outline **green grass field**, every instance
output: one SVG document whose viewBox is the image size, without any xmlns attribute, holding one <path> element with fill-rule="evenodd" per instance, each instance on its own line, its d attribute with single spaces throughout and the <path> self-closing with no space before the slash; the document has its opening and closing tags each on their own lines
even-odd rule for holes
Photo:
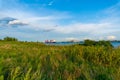
<svg viewBox="0 0 120 80">
<path fill-rule="evenodd" d="M 24 42 L 6 41 L 0 41 L 0 80 L 120 80 L 120 48 L 113 48 L 101 46 L 84 46 L 80 45 L 62 46 L 55 46 L 45 45 L 41 43 L 35 42 Z"/>
</svg>

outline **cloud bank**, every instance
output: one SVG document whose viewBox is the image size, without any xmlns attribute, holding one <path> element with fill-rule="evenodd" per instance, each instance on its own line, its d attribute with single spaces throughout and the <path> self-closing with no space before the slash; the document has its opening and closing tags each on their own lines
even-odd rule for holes
<svg viewBox="0 0 120 80">
<path fill-rule="evenodd" d="M 73 39 L 77 37 L 77 39 L 83 39 L 87 38 L 98 39 L 120 39 L 119 37 L 120 27 L 119 28 L 120 24 L 119 22 L 120 20 L 120 2 L 104 10 L 103 10 L 97 14 L 94 15 L 97 16 L 102 16 L 107 15 L 106 17 L 97 19 L 96 17 L 96 22 L 88 22 L 84 23 L 79 20 L 81 19 L 77 19 L 78 17 L 82 15 L 74 15 L 68 12 L 64 12 L 48 10 L 50 12 L 46 13 L 47 9 L 45 9 L 46 11 L 42 13 L 42 11 L 41 9 L 37 11 L 36 10 L 32 11 L 31 11 L 27 8 L 25 4 L 23 5 L 22 6 L 20 2 L 19 4 L 19 0 L 11 0 L 12 2 L 12 4 L 6 4 L 11 1 L 7 0 L 0 0 L 0 5 L 1 3 L 0 10 L 1 8 L 0 18 L 1 16 L 0 23 L 0 27 L 8 26 L 7 27 L 7 28 L 3 30 L 0 30 L 0 32 L 3 34 L 0 34 L 1 36 L 5 36 L 10 34 L 13 36 L 17 36 L 21 38 L 21 34 L 25 34 L 23 35 L 28 38 L 28 35 L 30 38 L 34 38 L 34 40 L 39 40 L 39 36 L 43 37 L 43 39 L 49 39 L 53 38 L 57 39 L 61 38 L 62 40 L 63 38 L 65 39 L 69 37 Z M 51 6 L 54 2 L 55 1 L 52 1 L 47 5 Z M 21 6 L 19 7 L 13 7 L 10 5 Z M 14 35 L 12 32 L 14 29 Z M 49 13 L 53 13 L 54 14 L 49 14 Z M 9 32 L 8 34 L 5 32 Z M 11 9 L 7 8 L 10 7 Z M 25 8 L 25 9 L 23 8 L 24 6 Z M 30 33 L 31 37 L 29 35 Z M 4 18 L 7 17 L 9 18 Z M 10 27 L 12 28 L 9 28 Z M 47 37 L 44 37 L 45 36 Z"/>
</svg>

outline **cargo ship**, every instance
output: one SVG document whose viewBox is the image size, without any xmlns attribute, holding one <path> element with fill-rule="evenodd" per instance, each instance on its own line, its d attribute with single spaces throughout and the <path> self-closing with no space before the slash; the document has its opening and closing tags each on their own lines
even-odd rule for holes
<svg viewBox="0 0 120 80">
<path fill-rule="evenodd" d="M 56 43 L 56 40 L 45 40 L 45 43 Z"/>
</svg>

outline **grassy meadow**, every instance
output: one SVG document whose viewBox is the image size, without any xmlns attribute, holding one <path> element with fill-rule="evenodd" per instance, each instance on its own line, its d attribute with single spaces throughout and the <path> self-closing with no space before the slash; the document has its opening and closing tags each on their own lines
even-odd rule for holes
<svg viewBox="0 0 120 80">
<path fill-rule="evenodd" d="M 78 45 L 60 46 L 46 45 L 42 43 L 36 42 L 29 42 L 9 41 L 0 41 L 0 80 L 120 80 L 120 47 L 116 48 L 101 46 L 88 46 Z"/>
</svg>

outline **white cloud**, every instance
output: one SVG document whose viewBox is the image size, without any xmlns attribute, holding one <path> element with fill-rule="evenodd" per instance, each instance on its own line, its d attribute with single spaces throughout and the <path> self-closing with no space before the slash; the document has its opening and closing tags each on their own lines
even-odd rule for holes
<svg viewBox="0 0 120 80">
<path fill-rule="evenodd" d="M 56 31 L 59 32 L 67 34 L 74 33 L 86 33 L 95 34 L 100 32 L 101 31 L 106 29 L 110 27 L 110 24 L 108 23 L 89 23 L 85 24 L 77 22 L 77 23 L 67 25 L 58 27 L 56 27 Z"/>
<path fill-rule="evenodd" d="M 12 25 L 27 25 L 27 23 L 25 22 L 23 22 L 19 20 L 12 20 L 14 21 L 9 21 L 9 23 L 7 24 Z"/>
<path fill-rule="evenodd" d="M 100 17 L 105 14 L 108 15 L 103 18 L 100 18 L 98 21 L 96 18 L 96 22 L 93 22 L 83 23 L 79 21 L 77 21 L 78 15 L 75 23 L 69 23 L 65 22 L 68 24 L 62 24 L 61 21 L 65 21 L 65 20 L 70 18 L 71 16 L 69 13 L 59 12 L 59 10 L 56 14 L 56 11 L 50 11 L 54 14 L 49 14 L 49 12 L 44 13 L 41 9 L 41 11 L 37 11 L 31 12 L 29 10 L 25 9 L 23 9 L 15 7 L 11 9 L 10 10 L 5 8 L 5 10 L 3 9 L 0 13 L 0 17 L 3 16 L 11 17 L 16 19 L 18 20 L 10 21 L 9 23 L 10 25 L 19 24 L 29 24 L 28 28 L 34 31 L 44 31 L 48 32 L 50 31 L 54 32 L 54 34 L 61 34 L 64 38 L 64 35 L 67 35 L 78 34 L 78 38 L 81 35 L 86 34 L 83 38 L 87 37 L 88 38 L 95 38 L 97 37 L 101 39 L 106 39 L 106 36 L 109 35 L 114 35 L 115 32 L 119 34 L 120 30 L 120 22 L 119 24 L 120 18 L 120 3 L 117 4 L 110 8 L 105 10 L 104 11 L 102 14 L 96 16 L 100 16 Z M 117 35 L 113 36 L 108 36 L 107 39 L 113 39 L 117 38 Z M 74 37 L 66 38 L 69 40 L 76 39 L 76 37 L 72 36 Z M 55 1 L 51 1 L 48 5 L 52 5 L 54 2 Z M 72 19 L 68 20 L 68 21 L 72 22 Z M 55 25 L 58 25 L 56 28 Z M 15 0 L 11 0 L 13 1 Z M 21 28 L 23 28 L 22 26 Z M 52 34 L 51 32 L 50 34 Z M 34 34 L 33 36 L 35 36 Z"/>
<path fill-rule="evenodd" d="M 116 38 L 116 36 L 110 35 L 112 36 L 107 36 L 107 39 L 110 40 L 115 40 Z"/>
<path fill-rule="evenodd" d="M 79 41 L 79 39 L 74 37 L 68 37 L 64 39 L 66 40 L 64 41 Z"/>
</svg>

